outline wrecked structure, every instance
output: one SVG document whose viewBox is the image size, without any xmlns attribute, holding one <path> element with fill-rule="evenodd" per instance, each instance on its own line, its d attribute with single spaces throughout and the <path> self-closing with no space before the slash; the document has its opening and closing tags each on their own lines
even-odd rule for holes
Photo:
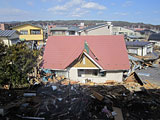
<svg viewBox="0 0 160 120">
<path fill-rule="evenodd" d="M 99 85 L 89 86 L 88 85 L 72 84 L 63 79 L 55 83 L 49 82 L 46 84 L 40 83 L 42 84 L 32 86 L 26 89 L 20 89 L 4 90 L 0 89 L 0 120 L 12 119 L 21 120 L 23 119 L 28 120 L 30 119 L 35 120 L 47 120 L 60 119 L 58 120 L 68 119 L 72 120 L 73 119 L 83 120 L 94 119 L 119 120 L 132 120 L 143 119 L 147 120 L 152 119 L 158 120 L 160 117 L 159 113 L 160 111 L 160 91 L 159 89 L 160 87 L 150 84 L 150 89 L 146 89 L 146 87 L 134 82 L 130 83 L 120 83 Z"/>
<path fill-rule="evenodd" d="M 44 53 L 43 60 L 43 64 L 42 68 L 44 69 L 48 69 L 52 70 L 55 74 L 59 76 L 63 76 L 72 80 L 81 82 L 82 83 L 86 83 L 84 82 L 89 81 L 97 83 L 104 83 L 108 80 L 114 80 L 120 83 L 123 79 L 123 72 L 129 69 L 129 62 L 125 45 L 124 37 L 121 35 L 114 36 L 110 35 L 106 36 L 50 36 L 47 41 Z"/>
</svg>

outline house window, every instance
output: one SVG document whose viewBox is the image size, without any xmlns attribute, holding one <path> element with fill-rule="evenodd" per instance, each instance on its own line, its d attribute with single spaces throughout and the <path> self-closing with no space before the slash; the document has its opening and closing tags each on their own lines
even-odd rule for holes
<svg viewBox="0 0 160 120">
<path fill-rule="evenodd" d="M 23 35 L 28 35 L 28 30 L 20 30 L 20 34 Z"/>
<path fill-rule="evenodd" d="M 98 74 L 98 70 L 93 70 L 92 74 L 93 76 L 97 76 Z"/>
<path fill-rule="evenodd" d="M 82 77 L 82 76 L 85 72 L 84 73 L 84 69 L 79 69 L 78 72 L 78 77 Z"/>
<path fill-rule="evenodd" d="M 133 34 L 134 33 L 130 33 L 131 37 Z"/>
<path fill-rule="evenodd" d="M 75 35 L 75 31 L 69 31 L 69 35 Z"/>
<path fill-rule="evenodd" d="M 128 53 L 138 54 L 138 49 L 136 48 L 128 48 Z"/>
<path fill-rule="evenodd" d="M 41 34 L 41 31 L 39 30 L 30 30 L 30 33 L 33 34 Z"/>
<path fill-rule="evenodd" d="M 98 76 L 99 71 L 98 70 L 88 69 L 79 69 L 78 72 L 78 77 L 84 77 L 82 76 L 89 77 L 93 77 Z"/>
<path fill-rule="evenodd" d="M 147 54 L 152 52 L 152 48 L 150 47 L 148 47 L 147 50 Z"/>
<path fill-rule="evenodd" d="M 52 35 L 65 35 L 65 31 L 51 31 Z"/>
<path fill-rule="evenodd" d="M 119 34 L 124 34 L 124 32 L 119 32 Z"/>
<path fill-rule="evenodd" d="M 106 71 L 102 72 L 99 72 L 99 76 L 104 77 L 106 76 Z"/>
</svg>

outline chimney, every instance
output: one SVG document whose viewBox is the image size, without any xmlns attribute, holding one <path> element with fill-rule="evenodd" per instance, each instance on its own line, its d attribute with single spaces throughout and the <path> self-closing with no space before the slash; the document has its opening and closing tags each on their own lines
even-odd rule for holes
<svg viewBox="0 0 160 120">
<path fill-rule="evenodd" d="M 112 35 L 112 26 L 113 28 L 112 22 L 107 22 L 108 28 L 110 32 L 110 35 Z"/>
</svg>

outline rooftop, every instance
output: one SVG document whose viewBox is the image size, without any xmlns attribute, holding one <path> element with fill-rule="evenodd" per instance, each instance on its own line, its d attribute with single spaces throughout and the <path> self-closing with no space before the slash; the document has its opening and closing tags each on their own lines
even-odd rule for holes
<svg viewBox="0 0 160 120">
<path fill-rule="evenodd" d="M 92 25 L 94 26 L 89 26 L 85 28 L 81 29 L 79 29 L 79 31 L 83 31 L 91 29 L 97 28 L 105 26 L 109 26 L 108 25 L 107 23 L 101 23 L 103 24 Z"/>
<path fill-rule="evenodd" d="M 129 68 L 129 62 L 126 48 L 124 38 L 122 35 L 104 35 L 102 36 L 49 36 L 48 41 L 47 39 L 46 47 L 44 53 L 43 59 L 44 61 L 43 68 L 48 69 L 65 69 L 75 60 L 81 55 L 84 49 L 84 44 L 86 41 L 91 51 L 88 55 L 93 59 L 105 70 L 128 70 Z M 118 53 L 121 52 L 121 54 Z"/>
<path fill-rule="evenodd" d="M 155 68 L 147 67 L 149 68 L 138 70 L 136 70 L 136 72 L 140 78 L 144 81 L 144 80 L 148 80 L 152 83 L 159 85 L 160 85 L 160 71 L 159 73 L 160 69 L 160 68 Z"/>
<path fill-rule="evenodd" d="M 74 26 L 58 26 L 50 28 L 50 30 L 58 30 L 71 31 L 75 31 L 79 30 L 79 28 Z"/>
<path fill-rule="evenodd" d="M 5 37 L 9 37 L 11 36 L 16 32 L 18 31 L 14 30 L 0 30 L 0 36 Z"/>
<path fill-rule="evenodd" d="M 150 42 L 140 41 L 126 41 L 126 46 L 135 47 L 143 47 L 149 44 L 152 44 Z"/>
<path fill-rule="evenodd" d="M 151 40 L 160 41 L 160 33 L 154 33 L 156 34 L 151 34 L 148 39 L 149 40 Z"/>
</svg>

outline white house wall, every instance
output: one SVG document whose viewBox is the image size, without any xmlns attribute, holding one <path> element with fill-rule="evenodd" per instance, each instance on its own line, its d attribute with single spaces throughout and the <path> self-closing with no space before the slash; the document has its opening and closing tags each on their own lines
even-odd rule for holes
<svg viewBox="0 0 160 120">
<path fill-rule="evenodd" d="M 127 49 L 128 51 L 132 49 L 137 49 L 137 55 L 142 56 L 144 56 L 148 54 L 147 52 L 153 53 L 151 52 L 153 52 L 153 46 L 154 45 L 151 44 L 147 45 L 143 47 L 127 47 Z M 151 49 L 148 51 L 149 47 Z M 130 51 L 129 53 L 131 53 Z M 143 52 L 143 53 L 142 54 L 142 52 Z"/>
<path fill-rule="evenodd" d="M 85 79 L 88 79 L 92 81 L 92 82 L 99 83 L 104 83 L 108 80 L 113 80 L 118 82 L 122 82 L 123 78 L 123 72 L 121 71 L 116 72 L 118 71 L 112 71 L 106 72 L 106 76 L 101 77 L 101 76 L 86 77 L 85 76 L 83 77 L 78 77 L 78 68 L 71 68 L 69 71 L 69 76 L 70 80 L 77 81 L 82 82 L 80 83 L 85 83 Z"/>
<path fill-rule="evenodd" d="M 160 41 L 149 40 L 151 41 L 148 41 L 155 44 L 153 45 L 160 46 Z"/>
<path fill-rule="evenodd" d="M 148 55 L 147 54 L 147 47 L 146 46 L 144 47 L 129 47 L 127 48 L 129 52 L 129 49 L 137 49 L 137 55 L 142 56 Z M 129 53 L 131 53 L 130 51 Z M 143 53 L 142 54 L 142 52 L 143 52 Z"/>
<path fill-rule="evenodd" d="M 104 26 L 104 27 L 97 28 L 90 30 L 86 32 L 85 31 L 81 32 L 81 35 L 111 35 L 111 28 L 108 29 L 108 26 Z M 110 27 L 111 27 L 111 26 L 110 25 Z"/>
<path fill-rule="evenodd" d="M 0 37 L 0 40 L 2 40 L 4 44 L 5 45 L 10 46 L 8 45 L 12 45 L 11 41 L 7 39 L 9 38 L 5 37 Z"/>
<path fill-rule="evenodd" d="M 112 30 L 112 34 L 115 35 L 124 34 L 130 36 L 145 37 L 138 32 L 133 31 L 135 30 L 126 29 L 128 28 L 118 27 L 113 27 Z"/>
</svg>

